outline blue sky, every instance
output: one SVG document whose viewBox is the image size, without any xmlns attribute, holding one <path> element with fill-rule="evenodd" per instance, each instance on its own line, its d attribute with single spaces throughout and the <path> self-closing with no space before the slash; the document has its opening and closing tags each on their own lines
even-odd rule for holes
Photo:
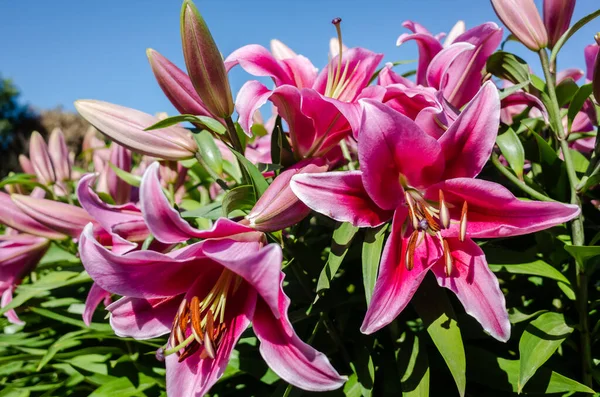
<svg viewBox="0 0 600 397">
<path fill-rule="evenodd" d="M 0 75 L 13 79 L 21 90 L 23 100 L 38 108 L 50 108 L 60 105 L 73 110 L 73 101 L 80 98 L 101 99 L 153 113 L 163 111 L 173 114 L 174 110 L 155 82 L 145 55 L 146 47 L 154 48 L 184 69 L 179 32 L 179 15 L 181 4 L 180 0 L 119 0 L 87 1 L 75 0 L 43 1 L 0 1 Z M 204 16 L 221 51 L 225 56 L 242 45 L 255 43 L 267 46 L 272 38 L 279 38 L 297 52 L 309 57 L 319 69 L 326 65 L 329 38 L 336 34 L 330 22 L 333 17 L 341 17 L 344 42 L 350 46 L 361 46 L 385 54 L 385 61 L 417 58 L 416 44 L 410 43 L 396 48 L 396 38 L 406 30 L 401 25 L 402 21 L 409 19 L 419 22 L 435 33 L 449 30 L 457 20 L 463 19 L 469 27 L 488 21 L 498 21 L 489 2 L 485 0 L 391 0 L 370 1 L 352 0 L 257 0 L 197 0 L 196 4 Z M 583 47 L 592 42 L 594 33 L 600 30 L 600 18 L 577 33 L 563 52 L 559 68 L 576 66 L 583 67 Z M 598 8 L 596 0 L 578 0 L 574 21 Z M 523 55 L 537 69 L 536 58 L 528 54 L 524 47 L 516 43 L 509 43 L 506 49 Z M 237 69 L 230 78 L 235 93 L 250 76 Z"/>
</svg>

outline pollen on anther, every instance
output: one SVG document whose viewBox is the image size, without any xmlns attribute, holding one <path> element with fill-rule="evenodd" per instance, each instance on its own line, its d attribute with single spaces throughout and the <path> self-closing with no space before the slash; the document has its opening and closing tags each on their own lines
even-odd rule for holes
<svg viewBox="0 0 600 397">
<path fill-rule="evenodd" d="M 467 219 L 468 205 L 466 201 L 465 201 L 463 205 L 462 210 L 460 221 L 460 228 L 459 239 L 461 242 L 465 240 L 467 229 Z"/>
</svg>

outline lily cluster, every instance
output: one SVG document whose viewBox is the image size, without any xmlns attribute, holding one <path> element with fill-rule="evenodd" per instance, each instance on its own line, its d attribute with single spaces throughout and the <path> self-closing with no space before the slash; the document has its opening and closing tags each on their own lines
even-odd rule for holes
<svg viewBox="0 0 600 397">
<path fill-rule="evenodd" d="M 89 326 L 99 304 L 104 303 L 116 335 L 143 340 L 167 336 L 164 345 L 156 351 L 156 358 L 166 363 L 167 393 L 174 396 L 204 395 L 222 377 L 237 342 L 251 324 L 264 360 L 281 379 L 304 390 L 323 391 L 340 388 L 348 378 L 339 374 L 325 354 L 299 339 L 287 314 L 290 306 L 283 269 L 295 259 L 285 247 L 313 222 L 325 217 L 363 229 L 391 224 L 373 291 L 360 330 L 369 335 L 392 323 L 404 310 L 430 270 L 440 286 L 453 292 L 464 307 L 489 335 L 502 342 L 509 341 L 511 329 L 504 295 L 480 245 L 485 239 L 525 235 L 560 225 L 582 215 L 579 204 L 516 198 L 514 190 L 480 176 L 492 158 L 499 159 L 499 166 L 512 175 L 513 160 L 498 141 L 499 132 L 511 130 L 525 117 L 541 124 L 544 131 L 555 128 L 543 93 L 506 69 L 491 69 L 504 32 L 494 21 L 467 29 L 461 21 L 447 34 L 433 34 L 416 22 L 406 21 L 396 44 L 417 43 L 419 54 L 414 80 L 395 72 L 393 63 L 380 64 L 385 56 L 360 47 L 348 48 L 342 41 L 341 18 L 332 20 L 338 36 L 330 42 L 329 63 L 320 71 L 306 58 L 275 39 L 269 49 L 255 44 L 243 46 L 223 59 L 203 18 L 192 2 L 185 0 L 181 12 L 181 33 L 186 72 L 151 48 L 146 54 L 158 84 L 180 115 L 166 118 L 98 100 L 78 100 L 74 106 L 87 121 L 113 142 L 109 146 L 91 130 L 85 138 L 78 165 L 59 130 L 50 135 L 48 145 L 37 132 L 31 136 L 29 157 L 20 157 L 24 177 L 5 184 L 7 193 L 0 193 L 0 223 L 6 226 L 0 240 L 0 289 L 3 306 L 9 305 L 15 288 L 34 268 L 52 244 L 76 250 L 92 282 L 83 318 Z M 491 0 L 496 13 L 517 39 L 534 52 L 555 47 L 568 28 L 576 1 L 545 1 L 543 21 L 531 0 Z M 595 148 L 596 103 L 586 96 L 574 118 L 561 113 L 571 147 L 590 157 Z M 272 85 L 249 79 L 233 99 L 227 73 L 238 66 L 253 76 L 271 78 Z M 587 82 L 596 81 L 598 45 L 586 47 Z M 582 79 L 585 72 L 571 68 L 556 75 L 556 84 Z M 526 166 L 513 171 L 517 184 L 528 178 Z M 270 101 L 273 115 L 265 122 L 259 111 Z M 11 322 L 22 324 L 14 309 L 5 314 Z"/>
</svg>

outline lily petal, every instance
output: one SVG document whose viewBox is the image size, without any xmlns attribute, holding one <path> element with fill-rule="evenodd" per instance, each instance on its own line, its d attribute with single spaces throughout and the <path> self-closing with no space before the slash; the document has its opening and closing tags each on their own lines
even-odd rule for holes
<svg viewBox="0 0 600 397">
<path fill-rule="evenodd" d="M 382 208 L 388 210 L 395 209 L 401 201 L 404 193 L 400 179 L 404 178 L 412 187 L 421 187 L 436 182 L 443 172 L 444 160 L 441 146 L 435 139 L 424 132 L 411 120 L 407 117 L 385 105 L 372 100 L 362 100 L 363 112 L 358 142 L 358 153 L 359 161 L 363 170 L 363 182 L 366 190 L 375 203 Z"/>
<path fill-rule="evenodd" d="M 442 148 L 446 160 L 446 164 L 443 178 L 447 179 L 459 177 L 475 177 L 480 173 L 490 156 L 496 140 L 500 116 L 500 101 L 497 89 L 492 81 L 485 83 L 478 93 L 454 122 L 438 141 Z"/>
<path fill-rule="evenodd" d="M 259 299 L 257 305 L 253 321 L 253 329 L 260 342 L 260 352 L 264 360 L 277 375 L 290 384 L 307 391 L 324 391 L 337 389 L 343 385 L 348 378 L 339 375 L 330 363 L 327 357 L 302 341 L 295 332 L 288 318 L 289 298 L 284 294 L 281 284 L 278 291 L 279 299 L 276 317 L 269 306 Z M 283 282 L 283 275 L 281 275 L 281 282 Z"/>
<path fill-rule="evenodd" d="M 579 206 L 554 202 L 527 201 L 519 200 L 507 189 L 501 185 L 490 181 L 467 178 L 457 178 L 443 182 L 428 189 L 427 197 L 434 199 L 439 197 L 439 190 L 443 191 L 446 201 L 452 205 L 451 213 L 453 219 L 459 219 L 460 211 L 464 202 L 468 202 L 468 218 L 467 236 L 474 238 L 490 238 L 523 235 L 546 229 L 564 223 L 578 216 L 580 212 Z M 459 224 L 452 224 L 450 228 L 442 232 L 444 236 L 455 237 L 459 236 Z"/>
<path fill-rule="evenodd" d="M 300 174 L 293 177 L 290 184 L 295 195 L 311 209 L 340 222 L 348 222 L 358 227 L 375 227 L 381 225 L 391 218 L 392 212 L 383 210 L 376 205 L 367 193 L 363 185 L 361 171 L 331 172 L 319 174 Z"/>
<path fill-rule="evenodd" d="M 392 322 L 407 305 L 418 288 L 430 267 L 434 265 L 441 256 L 441 251 L 438 245 L 429 236 L 425 237 L 414 253 L 414 267 L 409 271 L 406 266 L 405 259 L 407 248 L 407 239 L 402 236 L 402 227 L 407 215 L 406 207 L 400 207 L 395 213 L 390 236 L 386 242 L 381 261 L 379 273 L 371 301 L 361 327 L 361 333 L 371 334 Z"/>
<path fill-rule="evenodd" d="M 411 40 L 416 40 L 419 52 L 419 60 L 417 70 L 416 80 L 417 84 L 424 85 L 427 83 L 427 69 L 432 60 L 443 48 L 442 44 L 434 37 L 429 33 L 415 33 L 411 34 L 401 34 L 397 40 L 396 45 L 399 46 Z"/>
<path fill-rule="evenodd" d="M 245 83 L 238 93 L 235 103 L 236 111 L 238 112 L 239 116 L 238 122 L 247 135 L 251 136 L 251 128 L 254 123 L 254 116 L 257 110 L 267 102 L 273 92 L 258 81 L 253 80 Z"/>
<path fill-rule="evenodd" d="M 110 323 L 117 336 L 124 337 L 130 337 L 140 340 L 145 340 L 155 338 L 169 333 L 174 319 L 180 304 L 182 295 L 170 298 L 150 299 L 141 299 L 126 297 L 120 299 L 111 304 L 106 308 L 110 313 Z"/>
<path fill-rule="evenodd" d="M 232 53 L 225 59 L 225 63 L 227 70 L 239 64 L 245 71 L 255 76 L 271 77 L 277 87 L 286 84 L 294 84 L 293 79 L 279 61 L 265 48 L 259 45 L 252 44 L 240 48 Z"/>
<path fill-rule="evenodd" d="M 446 276 L 443 260 L 439 262 L 432 269 L 440 286 L 448 288 L 455 293 L 463 305 L 467 313 L 474 317 L 490 335 L 502 342 L 508 341 L 510 334 L 510 323 L 506 306 L 505 298 L 499 286 L 498 280 L 488 267 L 485 255 L 479 246 L 470 239 L 461 242 L 456 238 L 448 238 L 447 241 L 453 257 L 453 269 L 450 276 Z"/>
<path fill-rule="evenodd" d="M 100 287 L 95 283 L 93 283 L 88 293 L 85 303 L 85 307 L 82 316 L 84 323 L 88 326 L 91 324 L 93 315 L 100 303 L 104 300 L 107 307 L 106 301 L 110 303 L 111 294 Z"/>
<path fill-rule="evenodd" d="M 42 224 L 36 220 L 22 212 L 18 206 L 12 201 L 11 196 L 3 192 L 0 192 L 0 221 L 1 223 L 14 229 L 26 233 L 47 238 L 53 240 L 61 240 L 67 237 L 67 235 L 52 229 Z"/>
</svg>

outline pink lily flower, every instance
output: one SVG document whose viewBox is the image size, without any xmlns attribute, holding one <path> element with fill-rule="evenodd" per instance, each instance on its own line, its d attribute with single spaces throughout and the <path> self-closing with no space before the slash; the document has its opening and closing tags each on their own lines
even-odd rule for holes
<svg viewBox="0 0 600 397">
<path fill-rule="evenodd" d="M 155 162 L 145 173 L 141 189 L 142 208 L 149 228 L 158 240 L 165 242 L 184 241 L 196 236 L 204 240 L 166 254 L 149 251 L 135 251 L 120 255 L 106 249 L 93 238 L 91 226 L 86 227 L 80 242 L 80 254 L 85 268 L 100 288 L 124 296 L 107 308 L 111 314 L 110 322 L 117 335 L 145 339 L 170 334 L 167 345 L 157 352 L 157 358 L 166 359 L 168 395 L 204 395 L 223 373 L 236 342 L 250 323 L 261 344 L 260 351 L 267 364 L 284 380 L 304 390 L 331 390 L 339 388 L 346 379 L 338 374 L 325 356 L 300 340 L 294 332 L 287 316 L 289 300 L 282 290 L 281 249 L 275 244 L 266 245 L 264 234 L 226 219 L 219 219 L 211 230 L 199 231 L 187 224 L 169 204 L 160 187 L 158 176 L 158 166 Z"/>
<path fill-rule="evenodd" d="M 239 91 L 236 101 L 236 109 L 239 114 L 239 122 L 245 132 L 250 133 L 255 112 L 269 100 L 274 104 L 278 113 L 288 124 L 292 149 L 297 159 L 323 156 L 352 131 L 347 119 L 348 114 L 358 113 L 357 100 L 361 98 L 382 98 L 384 91 L 378 86 L 367 87 L 369 82 L 383 56 L 361 48 L 352 48 L 333 58 L 324 70 L 317 75 L 316 69 L 308 59 L 300 55 L 279 60 L 261 45 L 248 45 L 233 52 L 225 61 L 228 70 L 238 64 L 245 70 L 253 75 L 271 77 L 276 87 L 272 90 L 257 81 L 248 81 Z"/>
<path fill-rule="evenodd" d="M 45 238 L 26 234 L 0 235 L 0 307 L 4 307 L 12 301 L 12 294 L 15 287 L 26 274 L 30 272 L 44 255 L 49 247 L 49 240 Z M 20 325 L 25 324 L 19 318 L 14 310 L 9 310 L 4 314 L 11 323 Z"/>
<path fill-rule="evenodd" d="M 499 122 L 500 105 L 497 91 L 492 82 L 488 82 L 442 136 L 437 140 L 423 132 L 413 121 L 385 105 L 369 100 L 362 101 L 363 115 L 359 134 L 358 149 L 361 171 L 338 172 L 299 175 L 292 178 L 291 189 L 309 207 L 336 220 L 348 222 L 360 227 L 375 227 L 393 218 L 391 235 L 386 243 L 372 300 L 361 328 L 362 332 L 370 334 L 390 323 L 407 305 L 428 271 L 432 271 L 440 285 L 453 291 L 468 312 L 497 340 L 507 341 L 511 332 L 504 298 L 497 280 L 488 267 L 483 252 L 471 238 L 505 237 L 530 233 L 562 223 L 577 216 L 579 209 L 575 205 L 519 200 L 503 186 L 489 181 L 473 179 L 483 168 L 493 150 Z"/>
</svg>

